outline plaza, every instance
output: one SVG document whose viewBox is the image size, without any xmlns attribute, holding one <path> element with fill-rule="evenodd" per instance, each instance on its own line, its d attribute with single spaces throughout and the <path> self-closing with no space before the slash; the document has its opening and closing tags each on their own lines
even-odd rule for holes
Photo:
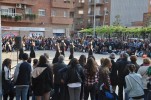
<svg viewBox="0 0 151 100">
<path fill-rule="evenodd" d="M 3 52 L 2 55 L 2 62 L 5 58 L 9 58 L 12 59 L 13 63 L 12 61 L 12 67 L 14 67 L 17 63 L 17 52 L 11 52 L 7 53 Z M 39 59 L 39 57 L 45 53 L 48 53 L 49 54 L 49 58 L 50 62 L 51 63 L 54 57 L 56 52 L 53 50 L 40 50 L 42 51 L 38 50 L 40 51 L 35 51 L 36 55 L 36 58 Z M 95 54 L 94 52 L 94 57 L 96 58 L 96 62 L 97 62 L 99 66 L 100 64 L 100 59 L 103 58 L 108 58 L 109 57 L 109 53 L 108 55 Z M 89 53 L 81 52 L 75 52 L 74 55 L 75 58 L 79 59 L 80 55 L 84 54 L 84 56 L 85 54 L 87 58 L 88 54 Z M 69 57 L 70 53 L 71 52 L 67 51 L 65 53 L 65 63 L 68 64 L 69 62 Z M 138 57 L 137 63 L 140 65 L 140 63 L 141 65 L 143 61 L 141 60 L 143 60 L 142 57 Z M 115 62 L 119 57 L 119 55 L 116 55 Z M 31 51 L 26 51 L 24 52 L 29 54 L 30 52 Z"/>
</svg>

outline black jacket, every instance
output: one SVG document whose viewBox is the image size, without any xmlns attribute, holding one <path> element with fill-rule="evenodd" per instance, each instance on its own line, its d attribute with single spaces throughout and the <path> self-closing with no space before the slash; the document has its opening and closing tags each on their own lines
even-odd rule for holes
<svg viewBox="0 0 151 100">
<path fill-rule="evenodd" d="M 42 64 L 44 65 L 39 65 L 39 67 L 36 67 L 32 73 L 32 88 L 35 96 L 41 96 L 45 93 L 49 92 L 53 87 L 53 77 L 51 68 L 46 64 Z"/>
<path fill-rule="evenodd" d="M 129 74 L 128 67 L 127 69 L 127 64 L 131 64 L 130 63 L 127 59 L 122 59 L 121 61 L 117 62 L 118 64 L 118 78 L 119 82 L 118 80 L 119 84 L 124 84 L 125 86 L 125 76 Z"/>
<path fill-rule="evenodd" d="M 25 62 L 24 62 L 20 65 L 19 70 L 19 72 L 15 85 L 30 85 L 31 73 L 31 65 L 29 63 Z"/>
<path fill-rule="evenodd" d="M 118 77 L 117 73 L 118 67 L 117 63 L 113 60 L 111 60 L 112 65 L 110 71 L 111 72 L 110 75 L 111 85 L 115 86 L 116 85 L 118 84 L 118 80 L 117 82 Z"/>
<path fill-rule="evenodd" d="M 61 77 L 62 74 L 58 71 L 63 68 L 67 68 L 67 65 L 63 62 L 59 62 L 55 64 L 54 64 L 53 68 L 54 80 L 54 84 L 61 84 L 61 80 L 62 76 Z"/>
<path fill-rule="evenodd" d="M 75 83 L 80 82 L 80 83 L 84 82 L 84 80 L 85 78 L 83 69 L 80 64 L 76 65 L 75 67 L 71 66 L 68 67 L 67 71 L 66 80 L 67 84 L 70 83 Z"/>
</svg>

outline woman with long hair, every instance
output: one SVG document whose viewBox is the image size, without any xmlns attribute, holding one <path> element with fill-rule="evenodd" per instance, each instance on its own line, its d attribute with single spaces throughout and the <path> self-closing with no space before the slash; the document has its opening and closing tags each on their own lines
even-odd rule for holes
<svg viewBox="0 0 151 100">
<path fill-rule="evenodd" d="M 98 81 L 98 71 L 99 71 L 95 61 L 93 58 L 89 58 L 85 67 L 85 72 L 84 70 L 85 76 L 85 80 L 84 84 L 85 82 L 84 87 L 84 100 L 88 100 L 89 94 L 90 92 L 91 100 L 95 100 L 96 92 L 96 88 Z"/>
<path fill-rule="evenodd" d="M 84 70 L 86 63 L 86 56 L 85 55 L 81 55 L 79 59 L 79 63 L 82 67 Z M 83 93 L 84 95 L 84 82 L 83 84 L 82 82 L 81 87 L 80 100 L 83 100 L 84 96 Z"/>
<path fill-rule="evenodd" d="M 83 70 L 81 66 L 76 58 L 73 58 L 70 62 L 70 64 L 67 70 L 66 80 L 69 92 L 69 94 L 70 100 L 80 100 L 80 97 L 81 85 L 84 80 L 84 74 Z"/>
<path fill-rule="evenodd" d="M 47 64 L 47 60 L 45 56 L 41 55 L 39 59 L 39 63 L 32 73 L 32 80 L 33 92 L 36 97 L 36 100 L 41 100 L 43 98 L 45 100 L 49 100 L 50 96 L 50 92 L 53 87 L 53 75 L 52 70 L 51 70 L 49 65 Z"/>
<path fill-rule="evenodd" d="M 102 100 L 106 100 L 104 95 L 103 91 L 107 90 L 111 92 L 112 92 L 111 84 L 110 79 L 110 75 L 109 77 L 110 72 L 109 69 L 111 68 L 112 64 L 110 59 L 109 58 L 105 58 L 102 65 L 99 70 L 99 85 L 98 83 L 99 89 L 99 93 L 100 91 L 99 95 L 99 99 Z"/>
<path fill-rule="evenodd" d="M 2 84 L 3 96 L 3 100 L 7 100 L 9 96 L 9 100 L 13 100 L 14 96 L 14 94 L 13 90 L 14 92 L 13 87 L 11 81 L 11 77 L 12 79 L 11 74 L 11 68 L 12 60 L 8 58 L 7 58 L 3 61 L 2 66 Z"/>
</svg>

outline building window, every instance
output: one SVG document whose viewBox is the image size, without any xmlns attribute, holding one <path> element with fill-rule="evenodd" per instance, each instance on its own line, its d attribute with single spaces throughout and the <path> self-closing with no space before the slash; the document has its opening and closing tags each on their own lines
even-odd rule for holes
<svg viewBox="0 0 151 100">
<path fill-rule="evenodd" d="M 2 16 L 3 15 L 15 16 L 16 15 L 16 11 L 15 8 L 9 8 L 7 9 L 1 9 Z"/>
<path fill-rule="evenodd" d="M 32 9 L 30 8 L 26 8 L 25 10 L 25 14 L 32 14 Z"/>
<path fill-rule="evenodd" d="M 79 10 L 78 13 L 79 14 L 84 14 L 84 11 L 83 10 Z"/>
<path fill-rule="evenodd" d="M 68 17 L 68 12 L 66 11 L 64 11 L 64 17 Z"/>
<path fill-rule="evenodd" d="M 84 3 L 86 1 L 84 0 L 79 0 L 79 3 Z"/>
<path fill-rule="evenodd" d="M 108 3 L 110 1 L 108 0 L 104 0 L 105 3 Z"/>
<path fill-rule="evenodd" d="M 39 9 L 38 11 L 38 15 L 41 16 L 45 16 L 46 15 L 46 11 L 43 9 Z"/>
<path fill-rule="evenodd" d="M 53 10 L 52 9 L 51 16 L 56 16 L 56 12 L 57 11 Z"/>
</svg>

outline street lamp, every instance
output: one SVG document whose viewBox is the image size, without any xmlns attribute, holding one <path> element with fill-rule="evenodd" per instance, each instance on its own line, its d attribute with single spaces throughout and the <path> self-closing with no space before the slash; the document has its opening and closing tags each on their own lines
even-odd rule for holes
<svg viewBox="0 0 151 100">
<path fill-rule="evenodd" d="M 96 24 L 96 0 L 94 0 L 94 9 L 93 22 L 93 35 L 95 38 L 96 34 L 95 32 Z"/>
</svg>

